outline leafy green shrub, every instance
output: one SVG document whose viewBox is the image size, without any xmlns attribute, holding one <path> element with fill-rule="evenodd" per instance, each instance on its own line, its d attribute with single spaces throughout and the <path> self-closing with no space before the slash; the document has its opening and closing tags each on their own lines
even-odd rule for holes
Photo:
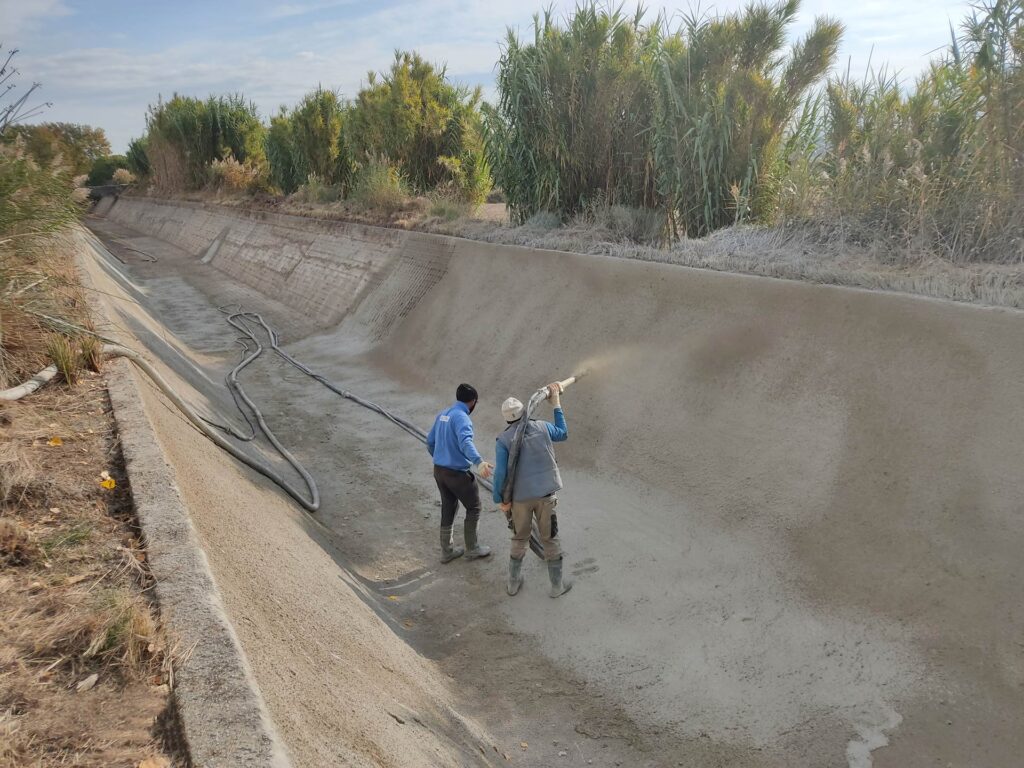
<svg viewBox="0 0 1024 768">
<path fill-rule="evenodd" d="M 150 173 L 150 164 L 146 153 L 147 141 L 147 137 L 140 137 L 132 140 L 129 144 L 128 150 L 126 154 L 127 168 L 138 178 L 146 178 Z"/>
<path fill-rule="evenodd" d="M 115 171 L 119 169 L 127 169 L 128 163 L 126 156 L 122 155 L 108 155 L 95 160 L 89 172 L 86 183 L 89 186 L 95 186 L 109 184 L 112 182 Z"/>
</svg>

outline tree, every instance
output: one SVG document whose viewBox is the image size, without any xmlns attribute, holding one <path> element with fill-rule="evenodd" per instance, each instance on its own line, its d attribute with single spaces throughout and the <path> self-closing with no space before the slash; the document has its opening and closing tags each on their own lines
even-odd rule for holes
<svg viewBox="0 0 1024 768">
<path fill-rule="evenodd" d="M 97 159 L 93 164 L 89 172 L 86 183 L 90 186 L 97 186 L 111 183 L 116 170 L 129 168 L 128 159 L 123 155 L 109 155 Z"/>
<path fill-rule="evenodd" d="M 86 125 L 67 123 L 44 123 L 36 125 L 19 125 L 11 127 L 5 134 L 5 138 L 20 136 L 24 140 L 27 151 L 40 165 L 50 165 L 59 159 L 73 175 L 88 173 L 93 164 L 97 159 L 110 154 L 111 148 L 103 130 Z"/>
<path fill-rule="evenodd" d="M 490 188 L 489 170 L 484 156 L 480 112 L 481 91 L 452 84 L 448 81 L 444 67 L 436 67 L 414 52 L 396 52 L 391 69 L 379 76 L 370 72 L 367 87 L 361 89 L 348 115 L 344 135 L 355 162 L 365 163 L 373 159 L 384 158 L 393 164 L 417 191 L 425 192 L 444 186 L 463 198 L 479 202 Z"/>
<path fill-rule="evenodd" d="M 314 174 L 324 184 L 341 184 L 347 180 L 347 154 L 342 151 L 342 131 L 344 106 L 338 93 L 319 87 L 306 95 L 290 116 L 290 137 L 293 149 L 292 158 L 294 179 L 303 184 Z"/>
</svg>

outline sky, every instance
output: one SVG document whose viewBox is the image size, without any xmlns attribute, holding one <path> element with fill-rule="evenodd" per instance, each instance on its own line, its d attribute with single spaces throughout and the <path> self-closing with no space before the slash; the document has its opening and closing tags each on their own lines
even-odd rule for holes
<svg viewBox="0 0 1024 768">
<path fill-rule="evenodd" d="M 291 106 L 317 85 L 340 90 L 345 97 L 354 96 L 371 70 L 387 69 L 396 49 L 416 50 L 433 62 L 446 64 L 449 75 L 460 83 L 483 86 L 486 98 L 494 93 L 494 68 L 508 27 L 530 35 L 533 14 L 550 4 L 559 16 L 575 6 L 575 0 L 312 0 L 272 1 L 214 0 L 0 0 L 0 45 L 21 50 L 16 59 L 21 87 L 40 81 L 39 99 L 53 104 L 39 120 L 84 123 L 104 128 L 115 152 L 124 152 L 130 139 L 144 133 L 146 106 L 174 93 L 204 97 L 212 93 L 240 92 L 255 103 L 265 119 L 283 105 Z M 863 0 L 853 3 L 803 0 L 792 37 L 805 33 L 817 15 L 834 15 L 847 26 L 837 68 L 862 75 L 868 64 L 886 64 L 909 82 L 950 39 L 950 22 L 958 26 L 970 3 L 939 0 Z M 703 0 L 699 10 L 716 14 L 743 7 L 747 0 Z M 664 10 L 670 19 L 694 7 L 686 0 L 677 4 L 646 3 L 649 15 Z"/>
</svg>

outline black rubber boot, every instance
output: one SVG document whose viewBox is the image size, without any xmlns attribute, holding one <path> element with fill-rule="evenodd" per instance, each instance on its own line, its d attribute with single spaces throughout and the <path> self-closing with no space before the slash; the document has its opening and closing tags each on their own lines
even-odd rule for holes
<svg viewBox="0 0 1024 768">
<path fill-rule="evenodd" d="M 563 581 L 563 560 L 560 556 L 557 560 L 550 560 L 547 562 L 551 586 L 549 594 L 550 598 L 556 598 L 568 592 L 572 587 L 572 582 Z"/>
<path fill-rule="evenodd" d="M 452 537 L 452 526 L 440 528 L 441 560 L 442 563 L 448 563 L 464 554 L 464 549 L 454 547 Z"/>
<path fill-rule="evenodd" d="M 510 558 L 507 585 L 507 591 L 508 595 L 513 596 L 517 594 L 523 583 L 522 571 L 523 559 Z"/>
<path fill-rule="evenodd" d="M 466 550 L 465 555 L 467 559 L 474 559 L 486 557 L 491 554 L 491 549 L 487 546 L 479 544 L 477 538 L 478 518 L 467 518 L 464 525 L 464 534 Z"/>
</svg>

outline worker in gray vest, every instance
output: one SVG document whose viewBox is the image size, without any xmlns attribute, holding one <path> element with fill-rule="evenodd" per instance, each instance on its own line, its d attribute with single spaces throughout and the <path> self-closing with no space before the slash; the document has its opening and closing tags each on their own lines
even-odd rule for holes
<svg viewBox="0 0 1024 768">
<path fill-rule="evenodd" d="M 534 520 L 537 525 L 551 584 L 549 596 L 555 598 L 570 590 L 571 584 L 563 580 L 562 554 L 557 536 L 556 493 L 563 487 L 555 457 L 553 443 L 568 439 L 567 425 L 560 403 L 561 385 L 556 382 L 549 385 L 549 401 L 554 407 L 554 423 L 530 419 L 525 427 L 515 467 L 510 502 L 503 500 L 503 490 L 516 431 L 524 414 L 524 404 L 514 397 L 508 398 L 502 406 L 502 415 L 509 426 L 497 437 L 493 490 L 493 500 L 501 506 L 513 530 L 507 586 L 508 595 L 516 595 L 523 583 L 522 567 Z"/>
</svg>

